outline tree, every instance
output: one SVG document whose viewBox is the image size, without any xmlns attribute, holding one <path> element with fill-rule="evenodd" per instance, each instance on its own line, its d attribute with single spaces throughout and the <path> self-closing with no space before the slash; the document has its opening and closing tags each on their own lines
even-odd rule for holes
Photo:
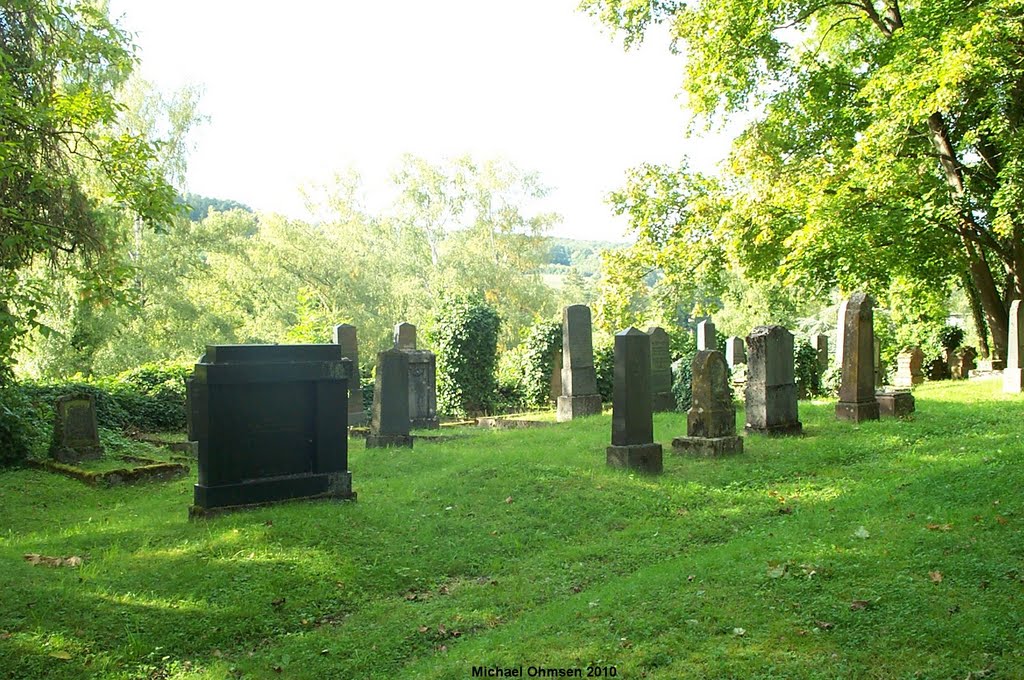
<svg viewBox="0 0 1024 680">
<path fill-rule="evenodd" d="M 1020 127 L 1024 113 L 1024 6 L 1016 0 L 773 0 L 755 3 L 739 0 L 686 3 L 673 0 L 584 0 L 583 7 L 624 33 L 626 45 L 638 43 L 652 24 L 670 22 L 675 48 L 686 50 L 685 87 L 689 106 L 705 124 L 742 111 L 758 112 L 733 149 L 730 186 L 732 242 L 749 272 L 784 276 L 791 284 L 819 290 L 831 286 L 881 288 L 896 274 L 938 285 L 967 271 L 992 335 L 992 356 L 1005 358 L 1009 301 L 1024 294 L 1024 225 L 1022 221 L 1024 149 Z"/>
</svg>

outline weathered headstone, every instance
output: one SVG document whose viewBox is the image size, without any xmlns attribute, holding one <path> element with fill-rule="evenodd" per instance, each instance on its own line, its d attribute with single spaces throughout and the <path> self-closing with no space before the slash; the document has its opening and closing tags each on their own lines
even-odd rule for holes
<svg viewBox="0 0 1024 680">
<path fill-rule="evenodd" d="M 194 489 L 193 515 L 212 509 L 310 497 L 355 498 L 347 465 L 347 418 L 349 362 L 338 345 L 210 345 L 193 372 L 193 429 L 199 443 L 199 479 Z"/>
<path fill-rule="evenodd" d="M 609 466 L 633 469 L 649 473 L 661 473 L 663 469 L 663 454 L 661 444 L 653 442 L 653 424 L 651 394 L 651 354 L 652 336 L 634 328 L 630 328 L 615 335 L 612 435 L 612 445 L 606 448 L 606 461 Z"/>
<path fill-rule="evenodd" d="M 735 409 L 732 402 L 728 384 L 728 368 L 723 354 L 717 351 L 703 350 L 696 353 L 692 363 L 692 391 L 691 406 L 687 416 L 687 436 L 674 438 L 672 444 L 674 452 L 714 456 L 743 452 L 743 439 L 736 435 Z"/>
<path fill-rule="evenodd" d="M 654 412 L 674 411 L 676 407 L 675 397 L 672 391 L 672 377 L 670 347 L 670 339 L 665 330 L 659 327 L 650 327 L 647 332 L 650 337 L 650 381 L 652 408 Z"/>
<path fill-rule="evenodd" d="M 726 341 L 726 351 L 725 355 L 727 363 L 730 367 L 734 367 L 739 364 L 747 363 L 747 355 L 745 351 L 743 339 L 736 336 L 730 336 Z"/>
<path fill-rule="evenodd" d="M 845 322 L 849 300 L 843 300 L 838 307 L 838 317 L 836 335 L 835 364 L 841 371 L 843 366 L 844 341 L 845 331 Z"/>
<path fill-rule="evenodd" d="M 756 327 L 747 338 L 749 353 L 747 366 L 746 403 L 746 431 L 767 434 L 799 434 L 802 430 L 802 425 L 798 419 L 798 397 L 794 366 L 794 343 L 792 334 L 781 325 Z"/>
<path fill-rule="evenodd" d="M 379 353 L 376 369 L 375 384 L 370 431 L 366 441 L 366 448 L 404 447 L 413 448 L 413 440 L 410 434 L 409 399 L 409 356 L 408 352 L 394 348 Z"/>
<path fill-rule="evenodd" d="M 573 305 L 565 308 L 563 312 L 563 349 L 562 394 L 557 401 L 556 420 L 562 422 L 579 417 L 601 413 L 601 398 L 597 390 L 596 374 L 594 366 L 592 339 L 591 312 L 587 305 Z"/>
<path fill-rule="evenodd" d="M 1024 307 L 1018 299 L 1011 303 L 1009 315 L 1009 330 L 1006 367 L 1003 374 L 1003 391 L 1009 393 L 1019 393 L 1024 391 L 1024 322 Z"/>
<path fill-rule="evenodd" d="M 873 340 L 873 360 L 874 382 L 875 388 L 877 389 L 881 388 L 884 383 L 884 377 L 883 366 L 881 360 L 881 344 L 879 339 L 876 336 Z"/>
<path fill-rule="evenodd" d="M 552 367 L 550 379 L 550 402 L 555 404 L 562 391 L 561 375 L 562 369 L 562 350 L 558 348 L 552 351 Z"/>
<path fill-rule="evenodd" d="M 873 323 L 873 299 L 865 293 L 855 293 L 843 307 L 846 316 L 840 321 L 843 334 L 840 392 L 836 410 L 836 419 L 857 422 L 879 419 L 879 408 L 875 395 L 873 358 L 874 348 Z"/>
<path fill-rule="evenodd" d="M 897 357 L 897 370 L 894 380 L 895 387 L 912 387 L 924 382 L 924 353 L 920 347 L 913 346 L 904 349 Z"/>
<path fill-rule="evenodd" d="M 888 389 L 877 392 L 876 397 L 879 407 L 880 417 L 885 417 L 902 418 L 914 412 L 915 410 L 915 401 L 910 389 Z"/>
<path fill-rule="evenodd" d="M 977 351 L 972 347 L 968 346 L 959 348 L 954 354 L 951 372 L 953 379 L 969 379 L 970 371 L 976 368 L 976 363 Z"/>
<path fill-rule="evenodd" d="M 828 336 L 824 334 L 818 334 L 812 337 L 812 342 L 816 351 L 816 368 L 819 376 L 823 375 L 827 370 L 829 365 L 828 342 Z"/>
<path fill-rule="evenodd" d="M 55 401 L 55 418 L 50 449 L 50 456 L 59 462 L 68 463 L 77 463 L 82 461 L 100 458 L 104 452 L 99 437 L 94 395 L 87 393 L 60 396 Z"/>
<path fill-rule="evenodd" d="M 955 348 L 944 348 L 942 352 L 942 356 L 947 368 L 949 378 L 954 379 L 958 378 L 956 365 L 957 361 L 957 353 Z"/>
<path fill-rule="evenodd" d="M 417 346 L 417 330 L 415 325 L 405 322 L 397 324 L 394 328 L 394 348 L 401 350 L 415 350 Z"/>
<path fill-rule="evenodd" d="M 710 351 L 717 350 L 717 346 L 716 331 L 714 323 L 709 319 L 705 319 L 698 323 L 697 330 L 696 346 L 698 351 Z"/>
<path fill-rule="evenodd" d="M 333 337 L 334 343 L 340 346 L 343 356 L 351 360 L 352 373 L 349 378 L 348 425 L 353 426 L 362 425 L 366 420 L 365 411 L 363 406 L 362 393 L 359 370 L 357 328 L 350 324 L 340 324 L 333 327 Z"/>
</svg>

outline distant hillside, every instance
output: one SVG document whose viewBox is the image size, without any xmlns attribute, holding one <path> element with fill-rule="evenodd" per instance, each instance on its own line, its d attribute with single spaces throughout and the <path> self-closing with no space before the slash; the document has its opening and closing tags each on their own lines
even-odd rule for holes
<svg viewBox="0 0 1024 680">
<path fill-rule="evenodd" d="M 576 269 L 584 278 L 593 279 L 599 275 L 601 263 L 600 254 L 602 250 L 623 248 L 627 244 L 607 241 L 582 240 L 563 238 L 551 238 L 550 247 L 546 266 L 542 267 L 542 273 L 548 274 L 563 275 L 567 274 L 570 269 Z"/>
<path fill-rule="evenodd" d="M 193 221 L 199 221 L 205 218 L 211 208 L 221 212 L 237 209 L 254 212 L 249 206 L 233 200 L 227 199 L 218 199 L 189 193 L 184 196 L 179 198 L 178 202 L 188 206 L 190 210 L 189 218 Z"/>
</svg>

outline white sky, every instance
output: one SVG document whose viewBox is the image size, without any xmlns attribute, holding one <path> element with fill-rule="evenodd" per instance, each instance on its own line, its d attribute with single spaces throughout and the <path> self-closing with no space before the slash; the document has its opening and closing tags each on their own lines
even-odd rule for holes
<svg viewBox="0 0 1024 680">
<path fill-rule="evenodd" d="M 333 174 L 353 167 L 362 174 L 370 208 L 383 201 L 383 190 L 402 153 L 409 152 L 435 161 L 468 153 L 479 159 L 502 156 L 525 170 L 536 170 L 553 191 L 543 206 L 564 216 L 554 236 L 622 240 L 625 222 L 612 216 L 603 196 L 622 185 L 625 169 L 645 161 L 676 163 L 686 154 L 696 168 L 709 169 L 724 155 L 728 142 L 720 136 L 701 142 L 684 138 L 686 117 L 680 106 L 682 60 L 668 52 L 666 38 L 628 53 L 588 16 L 576 10 L 577 0 L 294 0 L 285 3 L 255 0 L 111 0 L 110 11 L 135 37 L 142 61 L 142 75 L 166 93 L 190 82 L 204 87 L 200 110 L 211 119 L 192 136 L 196 147 L 189 160 L 188 191 L 238 201 L 260 209 L 308 219 L 298 186 L 329 181 Z"/>
</svg>

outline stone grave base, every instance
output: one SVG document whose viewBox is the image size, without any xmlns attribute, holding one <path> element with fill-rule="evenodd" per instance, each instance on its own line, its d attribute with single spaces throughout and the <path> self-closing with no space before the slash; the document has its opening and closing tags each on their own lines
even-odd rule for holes
<svg viewBox="0 0 1024 680">
<path fill-rule="evenodd" d="M 606 460 L 608 467 L 625 468 L 653 474 L 660 474 L 663 470 L 663 454 L 662 445 L 658 443 L 636 445 L 616 446 L 609 446 L 606 450 Z"/>
<path fill-rule="evenodd" d="M 714 457 L 735 454 L 743 453 L 743 440 L 738 435 L 714 438 L 694 437 L 677 437 L 672 440 L 673 453 Z"/>
<path fill-rule="evenodd" d="M 758 427 L 747 424 L 744 428 L 746 432 L 774 436 L 798 435 L 802 434 L 802 423 L 798 421 L 791 423 L 769 425 L 762 427 Z"/>
<path fill-rule="evenodd" d="M 1024 369 L 1016 368 L 1004 369 L 1003 376 L 1003 392 L 1010 393 L 1019 393 L 1024 391 Z"/>
<path fill-rule="evenodd" d="M 415 418 L 411 420 L 411 424 L 410 425 L 411 429 L 440 429 L 439 417 L 435 416 L 433 417 Z"/>
<path fill-rule="evenodd" d="M 201 516 L 208 511 L 262 505 L 276 502 L 307 498 L 323 498 L 354 499 L 355 495 L 352 490 L 352 478 L 350 472 L 303 474 L 263 478 L 232 484 L 213 486 L 194 485 L 194 503 L 189 510 L 189 517 Z"/>
<path fill-rule="evenodd" d="M 664 392 L 652 394 L 652 408 L 653 412 L 666 412 L 675 411 L 677 407 L 675 396 L 670 392 Z"/>
<path fill-rule="evenodd" d="M 878 392 L 876 395 L 876 400 L 879 406 L 879 412 L 881 417 L 891 417 L 900 418 L 909 415 L 915 411 L 915 401 L 911 391 L 894 391 L 892 392 Z"/>
<path fill-rule="evenodd" d="M 102 487 L 112 487 L 126 484 L 143 483 L 156 480 L 163 481 L 175 479 L 188 474 L 190 470 L 189 466 L 180 462 L 165 462 L 129 456 L 120 456 L 122 460 L 134 466 L 104 471 L 94 471 L 51 460 L 36 461 L 30 460 L 25 462 L 30 466 L 57 473 L 83 482 L 91 486 Z"/>
<path fill-rule="evenodd" d="M 396 435 L 376 434 L 370 433 L 366 439 L 366 448 L 413 448 L 413 437 L 410 435 Z"/>
<path fill-rule="evenodd" d="M 482 428 L 503 429 L 525 429 L 543 427 L 552 425 L 552 423 L 545 421 L 499 417 L 481 417 L 476 419 L 477 426 Z"/>
<path fill-rule="evenodd" d="M 982 372 L 988 372 L 1004 370 L 1006 367 L 1006 363 L 1004 360 L 982 359 L 977 359 L 977 369 Z"/>
<path fill-rule="evenodd" d="M 836 419 L 846 421 L 857 423 L 869 420 L 879 420 L 879 405 L 876 399 L 865 402 L 838 402 L 836 408 Z"/>
<path fill-rule="evenodd" d="M 102 446 L 79 446 L 71 447 L 53 446 L 50 450 L 51 457 L 58 462 L 66 464 L 74 464 L 87 461 L 100 459 L 103 455 L 104 451 Z"/>
<path fill-rule="evenodd" d="M 556 420 L 559 422 L 569 421 L 579 417 L 600 414 L 602 409 L 601 395 L 595 394 L 593 395 L 571 396 L 559 396 L 557 400 L 557 407 Z"/>
</svg>

